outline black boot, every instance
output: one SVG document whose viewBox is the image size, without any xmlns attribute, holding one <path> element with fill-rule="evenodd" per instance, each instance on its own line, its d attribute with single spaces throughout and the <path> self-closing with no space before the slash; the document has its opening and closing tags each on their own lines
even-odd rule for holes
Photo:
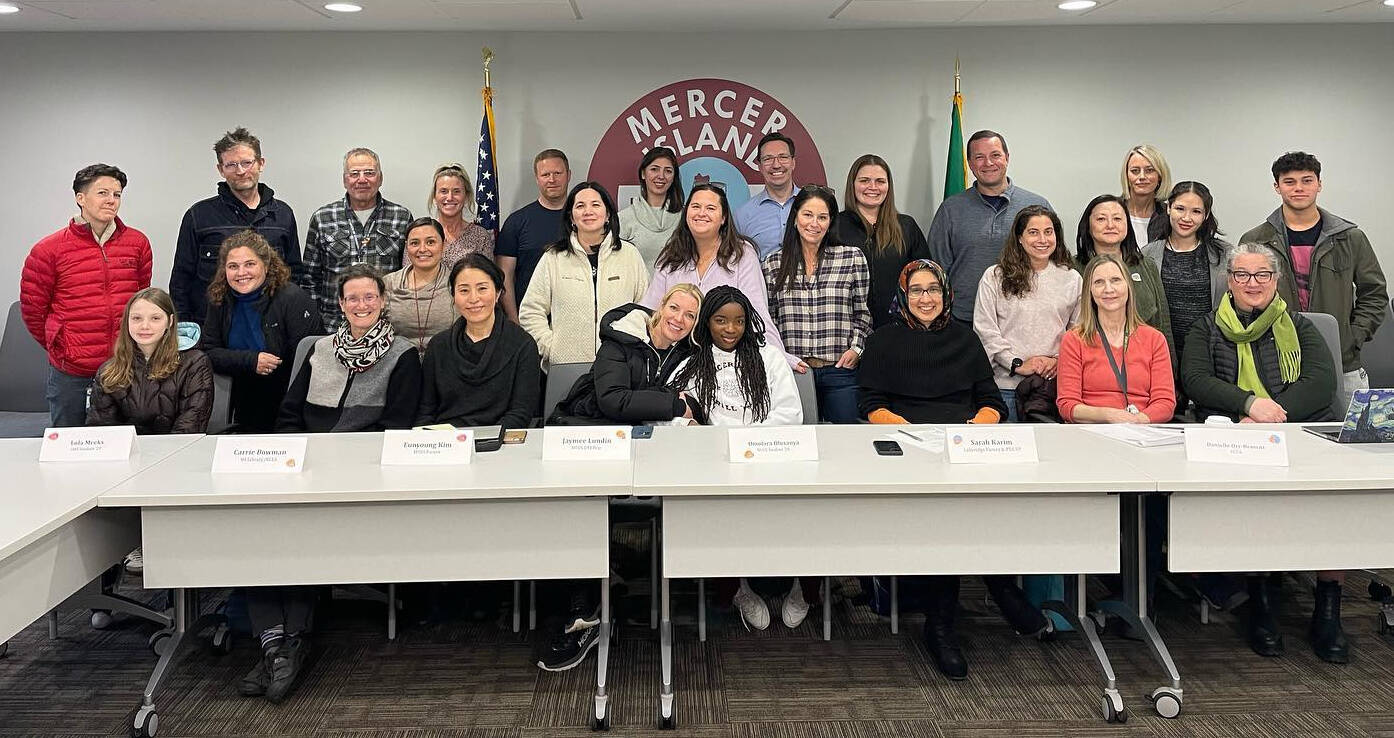
<svg viewBox="0 0 1394 738">
<path fill-rule="evenodd" d="M 1284 653 L 1283 639 L 1276 623 L 1275 613 L 1268 580 L 1266 575 L 1246 576 L 1249 596 L 1248 633 L 1249 645 L 1254 652 L 1262 656 L 1278 656 Z"/>
<path fill-rule="evenodd" d="M 955 626 L 959 595 L 959 578 L 955 576 L 938 576 L 930 578 L 925 612 L 924 639 L 926 648 L 940 672 L 952 680 L 963 680 L 967 678 L 968 667 L 961 650 Z"/>
<path fill-rule="evenodd" d="M 1050 626 L 1050 622 L 1039 608 L 1031 604 L 1015 581 L 1014 577 L 1006 575 L 983 576 L 983 580 L 1004 618 L 1018 635 L 1037 635 L 1043 633 Z"/>
<path fill-rule="evenodd" d="M 1340 622 L 1341 583 L 1333 581 L 1318 581 L 1315 590 L 1315 602 L 1309 635 L 1315 654 L 1323 660 L 1332 663 L 1343 664 L 1349 662 L 1349 644 Z"/>
</svg>

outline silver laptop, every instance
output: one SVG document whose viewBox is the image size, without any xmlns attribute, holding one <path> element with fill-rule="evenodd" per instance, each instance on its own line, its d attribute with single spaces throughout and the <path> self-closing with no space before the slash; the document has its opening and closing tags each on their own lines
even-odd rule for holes
<svg viewBox="0 0 1394 738">
<path fill-rule="evenodd" d="M 1311 426 L 1303 430 L 1338 443 L 1394 443 L 1394 389 L 1369 389 L 1355 391 L 1343 422 L 1340 426 Z"/>
</svg>

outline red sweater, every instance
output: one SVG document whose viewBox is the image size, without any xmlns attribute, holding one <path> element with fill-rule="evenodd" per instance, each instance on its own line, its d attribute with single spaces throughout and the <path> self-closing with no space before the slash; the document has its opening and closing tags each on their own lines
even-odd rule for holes
<svg viewBox="0 0 1394 738">
<path fill-rule="evenodd" d="M 1176 404 L 1173 376 L 1167 341 L 1161 332 L 1145 324 L 1139 326 L 1129 339 L 1126 357 L 1128 396 L 1125 400 L 1098 337 L 1092 346 L 1086 346 L 1074 331 L 1067 331 L 1062 339 L 1058 363 L 1057 409 L 1066 422 L 1074 422 L 1074 410 L 1077 405 L 1123 409 L 1132 403 L 1153 422 L 1169 422 L 1173 416 Z M 1118 359 L 1122 349 L 1114 346 L 1114 359 Z"/>
<path fill-rule="evenodd" d="M 21 314 L 29 331 L 46 350 L 51 364 L 64 373 L 90 378 L 111 354 L 126 302 L 134 293 L 151 285 L 152 255 L 149 240 L 139 231 L 125 226 L 118 217 L 115 231 L 104 246 L 98 244 L 86 223 L 73 223 L 36 243 L 23 266 L 20 288 Z"/>
</svg>

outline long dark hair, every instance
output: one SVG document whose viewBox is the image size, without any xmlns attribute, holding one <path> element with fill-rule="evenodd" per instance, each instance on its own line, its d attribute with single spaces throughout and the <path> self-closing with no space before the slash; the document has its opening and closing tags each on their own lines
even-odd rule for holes
<svg viewBox="0 0 1394 738">
<path fill-rule="evenodd" d="M 709 183 L 696 184 L 688 195 L 684 210 L 690 207 L 695 196 L 702 192 L 714 192 L 719 201 L 723 221 L 719 231 L 719 244 L 715 261 L 724 269 L 728 269 L 740 259 L 744 249 L 745 239 L 737 232 L 727 197 L 723 188 Z M 697 259 L 697 246 L 684 214 L 676 229 L 657 257 L 654 268 L 655 272 L 662 270 L 675 271 L 689 264 L 695 264 Z"/>
<path fill-rule="evenodd" d="M 621 246 L 618 216 L 613 200 L 602 184 L 594 181 L 585 181 L 573 187 L 569 193 L 562 210 L 562 236 L 550 247 L 555 251 L 565 253 L 571 250 L 571 236 L 576 233 L 576 227 L 572 217 L 572 210 L 580 192 L 587 189 L 593 190 L 597 192 L 607 212 L 605 234 L 613 239 L 612 250 L 618 251 Z"/>
<path fill-rule="evenodd" d="M 740 389 L 755 422 L 762 422 L 768 417 L 770 410 L 769 386 L 763 360 L 759 351 L 764 342 L 764 323 L 745 294 L 733 286 L 721 285 L 707 292 L 702 302 L 698 320 L 689 338 L 698 348 L 672 382 L 673 388 L 692 386 L 699 405 L 709 410 L 714 405 L 716 388 L 716 367 L 711 348 L 714 344 L 709 323 L 717 311 L 728 304 L 737 303 L 744 312 L 746 321 L 745 330 L 734 349 L 734 364 Z"/>
<path fill-rule="evenodd" d="M 856 159 L 849 170 L 845 193 L 846 201 L 846 210 L 859 220 L 866 231 L 872 235 L 873 248 L 878 255 L 885 251 L 901 256 L 905 251 L 904 234 L 899 221 L 899 215 L 895 203 L 895 190 L 893 178 L 889 165 L 881 156 L 868 153 Z M 870 166 L 881 167 L 886 175 L 887 184 L 884 200 L 877 210 L 877 220 L 874 227 L 867 223 L 857 204 L 855 184 L 861 169 Z"/>
<path fill-rule="evenodd" d="M 803 267 L 802 242 L 797 223 L 799 211 L 804 204 L 815 198 L 820 199 L 828 209 L 829 215 L 828 227 L 818 245 L 819 255 L 823 253 L 827 246 L 835 242 L 835 227 L 838 210 L 835 196 L 826 187 L 810 186 L 800 190 L 794 199 L 785 225 L 783 239 L 780 251 L 780 266 L 775 278 L 774 292 L 781 292 L 789 288 Z"/>
<path fill-rule="evenodd" d="M 1225 243 L 1218 237 L 1224 234 L 1219 228 L 1217 219 L 1213 211 L 1213 197 L 1207 186 L 1197 181 L 1182 181 L 1175 185 L 1166 199 L 1165 205 L 1168 211 L 1161 238 L 1165 241 L 1171 237 L 1172 229 L 1169 210 L 1173 200 L 1180 195 L 1188 193 L 1196 195 L 1201 200 L 1206 212 L 1206 216 L 1196 233 L 1199 242 L 1208 252 L 1213 262 L 1217 264 L 1223 259 L 1226 248 Z"/>
<path fill-rule="evenodd" d="M 1073 261 L 1068 251 L 1061 242 L 1062 226 L 1058 214 L 1046 207 L 1034 204 L 1021 210 L 1014 219 L 1011 232 L 1006 239 L 998 260 L 1002 290 L 1009 296 L 1021 298 L 1031 292 L 1033 271 L 1030 261 L 1020 241 L 1028 223 L 1033 217 L 1044 216 L 1050 220 L 1055 232 L 1056 246 L 1051 258 L 1052 263 L 1069 268 L 1073 266 Z"/>
<path fill-rule="evenodd" d="M 670 186 L 665 196 L 663 207 L 667 212 L 676 213 L 682 212 L 684 204 L 684 197 L 683 190 L 679 176 L 679 166 L 676 153 L 670 148 L 663 146 L 659 146 L 650 149 L 643 157 L 638 166 L 638 175 L 641 188 L 641 196 L 647 204 L 648 185 L 644 177 L 644 172 L 648 166 L 658 159 L 665 158 L 672 162 L 674 173 Z"/>
<path fill-rule="evenodd" d="M 1126 228 L 1125 237 L 1120 246 L 1120 253 L 1126 266 L 1136 266 L 1143 258 L 1136 244 L 1136 236 L 1126 203 L 1122 197 L 1110 194 L 1102 194 L 1091 200 L 1084 210 L 1078 225 L 1076 240 L 1076 259 L 1078 264 L 1088 264 L 1096 254 L 1095 242 L 1090 228 L 1090 220 L 1095 209 L 1102 204 L 1111 202 L 1119 205 L 1123 210 Z M 1057 240 L 1060 235 L 1057 230 Z"/>
</svg>

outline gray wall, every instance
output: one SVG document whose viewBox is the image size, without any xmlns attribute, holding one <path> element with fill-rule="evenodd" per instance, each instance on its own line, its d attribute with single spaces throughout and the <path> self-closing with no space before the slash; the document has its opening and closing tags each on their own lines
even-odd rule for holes
<svg viewBox="0 0 1394 738">
<path fill-rule="evenodd" d="M 1276 154 L 1299 147 L 1318 154 L 1325 168 L 1322 204 L 1365 227 L 1386 265 L 1394 262 L 1394 229 L 1382 210 L 1391 200 L 1389 122 L 1394 116 L 1394 48 L 1388 26 L 1228 26 L 1199 27 L 983 28 L 831 33 L 667 34 L 0 34 L 0 158 L 9 192 L 0 201 L 0 261 L 13 271 L 0 286 L 0 305 L 18 296 L 18 271 L 32 242 L 58 228 L 74 210 L 69 188 L 74 170 L 96 160 L 118 164 L 132 177 L 121 215 L 150 236 L 155 250 L 155 283 L 166 283 L 180 217 L 191 201 L 210 195 L 217 180 L 210 145 L 227 127 L 246 125 L 262 138 L 267 159 L 264 180 L 295 208 L 302 226 L 314 208 L 341 195 L 340 156 L 349 146 L 370 145 L 384 157 L 386 196 L 421 211 L 432 167 L 444 160 L 472 161 L 480 114 L 478 48 L 487 43 L 499 53 L 494 72 L 504 206 L 514 208 L 533 196 L 529 167 L 532 153 L 547 145 L 565 149 L 582 175 L 598 139 L 618 112 L 647 91 L 684 78 L 715 75 L 748 83 L 776 97 L 799 116 L 819 144 L 832 185 L 840 189 L 851 159 L 869 150 L 885 155 L 896 171 L 900 207 L 927 225 L 941 192 L 954 54 L 963 58 L 967 129 L 996 127 L 1011 141 L 1013 180 L 1048 197 L 1061 212 L 1071 239 L 1081 206 L 1095 194 L 1117 190 L 1122 153 L 1133 143 L 1150 142 L 1164 150 L 1177 177 L 1211 184 L 1223 230 L 1236 237 L 1277 206 L 1268 168 Z"/>
</svg>

